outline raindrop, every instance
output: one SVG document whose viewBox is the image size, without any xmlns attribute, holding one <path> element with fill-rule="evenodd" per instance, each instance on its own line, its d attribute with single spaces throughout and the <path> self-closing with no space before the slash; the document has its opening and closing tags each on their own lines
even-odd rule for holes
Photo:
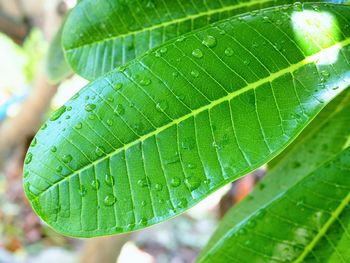
<svg viewBox="0 0 350 263">
<path fill-rule="evenodd" d="M 114 90 L 118 91 L 118 90 L 122 89 L 123 85 L 122 83 L 117 83 L 117 84 L 113 86 Z"/>
<path fill-rule="evenodd" d="M 98 190 L 100 187 L 100 183 L 98 179 L 94 180 L 91 182 L 91 187 L 96 190 Z"/>
<path fill-rule="evenodd" d="M 155 188 L 157 191 L 161 191 L 163 189 L 163 185 L 161 184 L 155 184 Z"/>
<path fill-rule="evenodd" d="M 226 48 L 224 52 L 226 56 L 230 57 L 233 56 L 234 52 L 232 48 L 228 47 L 229 48 Z"/>
<path fill-rule="evenodd" d="M 247 59 L 245 60 L 244 61 L 244 65 L 248 66 L 251 62 L 249 62 L 251 61 Z"/>
<path fill-rule="evenodd" d="M 67 111 L 71 111 L 72 110 L 72 106 L 68 106 L 67 109 Z"/>
<path fill-rule="evenodd" d="M 144 178 L 139 180 L 137 181 L 139 182 L 137 182 L 139 186 L 144 187 L 148 187 L 149 185 L 149 180 L 146 179 L 148 178 Z"/>
<path fill-rule="evenodd" d="M 37 144 L 37 140 L 38 139 L 34 138 L 31 143 L 30 145 L 31 147 L 35 147 Z"/>
<path fill-rule="evenodd" d="M 33 155 L 31 154 L 33 153 L 28 153 L 25 159 L 25 164 L 29 164 L 32 160 Z"/>
<path fill-rule="evenodd" d="M 115 204 L 116 202 L 116 197 L 114 195 L 110 194 L 108 195 L 104 198 L 104 204 L 107 206 L 111 206 Z"/>
<path fill-rule="evenodd" d="M 215 37 L 210 35 L 208 35 L 202 42 L 202 44 L 208 47 L 208 48 L 212 48 L 216 46 L 217 45 L 217 41 Z"/>
<path fill-rule="evenodd" d="M 192 56 L 196 58 L 202 58 L 203 56 L 203 52 L 199 49 L 194 49 L 192 52 Z"/>
<path fill-rule="evenodd" d="M 62 160 L 64 163 L 68 163 L 72 161 L 73 158 L 72 157 L 70 154 L 65 154 L 67 155 L 63 155 Z"/>
<path fill-rule="evenodd" d="M 51 147 L 50 151 L 52 152 L 56 152 L 57 151 L 57 147 L 53 146 L 54 147 Z"/>
<path fill-rule="evenodd" d="M 95 153 L 98 157 L 102 157 L 104 155 L 104 151 L 105 152 L 103 147 L 96 147 L 95 152 Z"/>
<path fill-rule="evenodd" d="M 63 167 L 59 165 L 60 166 L 57 166 L 55 170 L 57 171 L 55 172 L 61 173 L 63 169 Z"/>
<path fill-rule="evenodd" d="M 124 106 L 122 104 L 118 104 L 115 110 L 114 111 L 115 114 L 119 116 L 124 114 L 125 112 Z"/>
<path fill-rule="evenodd" d="M 199 74 L 200 73 L 196 70 L 192 70 L 194 71 L 191 71 L 191 75 L 195 78 L 198 78 Z"/>
<path fill-rule="evenodd" d="M 42 125 L 41 130 L 45 130 L 47 128 L 47 124 L 46 123 Z"/>
<path fill-rule="evenodd" d="M 114 98 L 113 97 L 109 97 L 106 99 L 110 102 L 113 102 L 114 100 Z"/>
<path fill-rule="evenodd" d="M 109 174 L 106 174 L 105 177 L 105 183 L 109 186 L 113 186 L 115 184 L 115 180 L 113 176 Z"/>
<path fill-rule="evenodd" d="M 64 106 L 59 109 L 50 117 L 50 121 L 54 121 L 58 119 L 66 110 L 66 106 Z"/>
<path fill-rule="evenodd" d="M 141 204 L 142 207 L 145 207 L 147 203 L 145 202 L 147 201 L 142 201 Z"/>
<path fill-rule="evenodd" d="M 88 113 L 89 112 L 93 111 L 96 107 L 96 105 L 94 104 L 87 104 L 85 105 L 85 109 Z"/>
<path fill-rule="evenodd" d="M 140 83 L 142 86 L 149 86 L 151 83 L 152 82 L 151 79 L 145 78 L 141 80 Z"/>
<path fill-rule="evenodd" d="M 126 70 L 126 66 L 122 65 L 123 66 L 119 66 L 117 69 L 118 72 L 124 72 Z"/>
<path fill-rule="evenodd" d="M 156 109 L 160 112 L 165 112 L 168 108 L 168 104 L 167 102 L 163 100 L 163 101 L 158 102 L 156 105 Z"/>
<path fill-rule="evenodd" d="M 170 181 L 171 186 L 176 187 L 180 186 L 181 182 L 181 179 L 177 177 L 173 177 L 175 178 L 172 178 L 171 183 Z"/>
<path fill-rule="evenodd" d="M 81 122 L 80 122 L 76 124 L 75 127 L 77 129 L 81 129 L 83 125 L 82 124 Z"/>
<path fill-rule="evenodd" d="M 113 125 L 113 121 L 109 119 L 106 121 L 106 122 L 108 126 L 112 126 Z"/>
<path fill-rule="evenodd" d="M 81 186 L 79 190 L 79 192 L 80 196 L 84 197 L 87 193 L 87 191 L 85 187 L 83 186 Z"/>
<path fill-rule="evenodd" d="M 199 179 L 196 177 L 193 176 L 186 178 L 185 181 L 186 186 L 192 191 L 196 190 L 200 185 L 201 183 Z"/>
</svg>

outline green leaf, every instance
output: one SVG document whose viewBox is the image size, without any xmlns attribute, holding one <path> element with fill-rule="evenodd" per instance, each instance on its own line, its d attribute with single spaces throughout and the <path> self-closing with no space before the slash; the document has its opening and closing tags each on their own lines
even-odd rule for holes
<svg viewBox="0 0 350 263">
<path fill-rule="evenodd" d="M 331 161 L 314 170 L 292 187 L 258 209 L 252 214 L 233 228 L 227 230 L 226 234 L 198 261 L 201 262 L 226 262 L 259 262 L 263 259 L 269 262 L 350 262 L 349 244 L 350 240 L 348 233 L 350 229 L 350 147 Z"/>
<path fill-rule="evenodd" d="M 49 47 L 47 57 L 46 70 L 48 77 L 49 80 L 54 83 L 57 83 L 61 81 L 73 73 L 72 70 L 66 61 L 61 43 L 63 29 L 64 21 L 63 24 L 55 35 Z"/>
<path fill-rule="evenodd" d="M 327 106 L 286 150 L 280 155 L 279 160 L 250 195 L 241 202 L 232 208 L 228 212 L 220 223 L 218 228 L 202 252 L 200 257 L 204 257 L 225 235 L 228 231 L 239 225 L 259 209 L 275 199 L 282 193 L 288 190 L 301 181 L 309 174 L 327 162 L 334 158 L 346 148 L 350 146 L 350 90 L 348 89 L 342 93 Z"/>
<path fill-rule="evenodd" d="M 192 1 L 184 0 L 175 1 L 171 0 L 155 1 L 135 1 L 99 0 L 97 5 L 94 1 L 85 1 L 76 6 L 71 13 L 64 29 L 63 44 L 68 62 L 76 73 L 88 79 L 92 80 L 133 59 L 143 54 L 150 49 L 156 47 L 169 40 L 207 25 L 216 21 L 249 11 L 265 7 L 277 5 L 275 0 L 227 0 L 223 1 L 211 0 Z M 279 0 L 278 4 L 283 4 L 295 2 L 290 0 Z M 331 1 L 338 4 L 345 1 Z"/>
<path fill-rule="evenodd" d="M 350 18 L 349 6 L 315 4 L 303 6 L 299 4 L 263 10 L 257 14 L 233 17 L 171 41 L 96 81 L 91 83 L 56 112 L 36 136 L 25 160 L 25 188 L 28 198 L 41 218 L 58 231 L 67 235 L 87 237 L 121 233 L 139 229 L 158 223 L 181 213 L 224 185 L 257 168 L 280 153 L 325 106 L 349 84 L 349 73 L 350 33 L 348 29 Z M 216 45 L 207 47 L 208 38 L 216 40 Z M 308 46 L 300 38 L 304 33 Z"/>
</svg>

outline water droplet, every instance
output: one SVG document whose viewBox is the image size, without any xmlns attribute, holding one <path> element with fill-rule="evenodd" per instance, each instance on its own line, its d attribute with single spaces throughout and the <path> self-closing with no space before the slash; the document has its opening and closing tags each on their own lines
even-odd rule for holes
<svg viewBox="0 0 350 263">
<path fill-rule="evenodd" d="M 246 66 L 250 65 L 251 61 L 250 63 L 250 60 L 246 59 L 245 61 L 244 59 L 244 65 L 246 65 Z"/>
<path fill-rule="evenodd" d="M 67 109 L 67 111 L 71 111 L 72 110 L 72 106 L 68 106 Z"/>
<path fill-rule="evenodd" d="M 122 65 L 123 66 L 119 66 L 117 69 L 118 72 L 124 72 L 126 70 L 126 66 Z"/>
<path fill-rule="evenodd" d="M 321 73 L 322 76 L 327 79 L 330 77 L 330 73 L 328 71 L 324 70 L 322 70 Z"/>
<path fill-rule="evenodd" d="M 199 179 L 196 177 L 193 176 L 186 178 L 185 181 L 186 186 L 192 191 L 196 190 L 200 185 L 201 183 Z"/>
<path fill-rule="evenodd" d="M 181 198 L 178 204 L 177 205 L 178 208 L 183 209 L 181 208 L 186 208 L 188 203 L 186 199 L 185 198 Z"/>
<path fill-rule="evenodd" d="M 196 167 L 196 165 L 191 163 L 187 163 L 186 166 L 187 168 L 191 169 L 195 169 Z"/>
<path fill-rule="evenodd" d="M 210 35 L 208 35 L 202 42 L 202 44 L 208 47 L 208 48 L 212 48 L 216 46 L 217 45 L 217 41 L 215 37 Z"/>
<path fill-rule="evenodd" d="M 107 206 L 111 206 L 115 204 L 116 202 L 116 197 L 114 195 L 110 194 L 108 195 L 104 198 L 104 204 Z"/>
<path fill-rule="evenodd" d="M 106 121 L 106 122 L 108 126 L 112 126 L 113 125 L 113 121 L 109 119 Z"/>
<path fill-rule="evenodd" d="M 140 83 L 142 86 L 148 86 L 152 83 L 151 79 L 145 78 L 141 80 Z"/>
<path fill-rule="evenodd" d="M 57 151 L 57 147 L 53 146 L 54 147 L 51 147 L 50 151 L 52 152 L 56 152 Z"/>
<path fill-rule="evenodd" d="M 105 183 L 109 186 L 113 186 L 115 184 L 115 180 L 113 176 L 109 174 L 106 174 L 105 177 Z"/>
<path fill-rule="evenodd" d="M 83 125 L 82 124 L 81 122 L 80 122 L 76 124 L 75 127 L 77 129 L 81 129 Z"/>
<path fill-rule="evenodd" d="M 58 119 L 58 118 L 62 116 L 62 115 L 66 110 L 66 106 L 63 106 L 54 113 L 53 114 L 52 116 L 51 114 L 50 121 L 54 121 Z"/>
<path fill-rule="evenodd" d="M 30 145 L 31 147 L 35 147 L 37 144 L 37 140 L 38 139 L 34 138 L 31 143 Z"/>
<path fill-rule="evenodd" d="M 180 186 L 181 182 L 181 179 L 177 177 L 173 177 L 175 178 L 172 178 L 171 183 L 170 181 L 171 186 L 176 187 Z"/>
<path fill-rule="evenodd" d="M 199 49 L 194 49 L 192 52 L 192 56 L 196 58 L 202 58 L 203 56 L 203 52 Z"/>
<path fill-rule="evenodd" d="M 167 53 L 168 50 L 167 47 L 162 47 L 160 50 L 161 53 L 163 54 Z"/>
<path fill-rule="evenodd" d="M 226 48 L 224 52 L 226 56 L 230 57 L 233 56 L 234 52 L 232 48 L 228 47 L 229 48 Z"/>
<path fill-rule="evenodd" d="M 142 178 L 144 179 L 139 179 L 137 183 L 138 183 L 139 186 L 144 187 L 148 187 L 150 183 L 148 179 L 146 178 Z"/>
<path fill-rule="evenodd" d="M 142 207 L 145 207 L 147 203 L 145 202 L 147 201 L 142 201 L 141 204 Z"/>
<path fill-rule="evenodd" d="M 161 191 L 163 189 L 163 185 L 161 184 L 157 184 L 156 183 L 155 188 L 157 191 Z"/>
<path fill-rule="evenodd" d="M 66 119 L 70 119 L 71 117 L 72 116 L 68 115 L 64 118 Z"/>
<path fill-rule="evenodd" d="M 122 89 L 123 85 L 122 83 L 117 83 L 117 84 L 113 86 L 114 90 L 118 91 L 118 90 Z"/>
<path fill-rule="evenodd" d="M 59 165 L 60 166 L 57 166 L 55 170 L 56 170 L 57 173 L 61 173 L 63 169 L 63 167 Z"/>
<path fill-rule="evenodd" d="M 45 130 L 47 128 L 47 124 L 46 123 L 42 125 L 41 130 Z"/>
<path fill-rule="evenodd" d="M 64 156 L 63 154 L 62 160 L 64 163 L 68 163 L 72 161 L 73 158 L 72 157 L 70 154 L 65 154 Z"/>
<path fill-rule="evenodd" d="M 185 138 L 181 143 L 181 147 L 184 149 L 188 150 L 192 150 L 194 148 L 195 144 L 195 142 L 193 138 Z"/>
<path fill-rule="evenodd" d="M 172 73 L 172 76 L 175 78 L 177 78 L 179 75 L 180 74 L 176 71 Z"/>
<path fill-rule="evenodd" d="M 31 154 L 33 153 L 28 153 L 26 156 L 25 160 L 25 164 L 29 164 L 32 160 L 33 155 Z"/>
<path fill-rule="evenodd" d="M 96 117 L 92 114 L 91 114 L 87 117 L 91 120 L 94 120 L 95 118 Z"/>
<path fill-rule="evenodd" d="M 96 107 L 96 105 L 94 104 L 87 104 L 85 105 L 85 109 L 88 113 L 89 112 L 93 111 Z"/>
<path fill-rule="evenodd" d="M 158 102 L 156 105 L 156 109 L 161 112 L 165 112 L 168 108 L 168 104 L 167 102 L 163 100 L 163 101 Z"/>
<path fill-rule="evenodd" d="M 94 180 L 91 182 L 91 187 L 96 190 L 98 190 L 100 187 L 100 183 L 98 179 Z"/>
<path fill-rule="evenodd" d="M 199 76 L 199 72 L 197 70 L 193 70 L 192 72 L 191 70 L 191 75 L 195 78 L 197 78 Z"/>
<path fill-rule="evenodd" d="M 185 38 L 184 36 L 180 36 L 177 40 L 177 42 L 182 42 L 186 39 Z"/>
<path fill-rule="evenodd" d="M 72 101 L 73 100 L 77 99 L 80 95 L 81 94 L 77 93 L 72 97 Z"/>
<path fill-rule="evenodd" d="M 87 193 L 87 191 L 85 187 L 83 186 L 81 186 L 79 190 L 79 192 L 80 196 L 84 197 Z"/>
<path fill-rule="evenodd" d="M 114 109 L 114 113 L 118 116 L 123 115 L 125 112 L 124 106 L 122 104 L 118 104 L 115 110 Z"/>
<path fill-rule="evenodd" d="M 96 147 L 95 152 L 95 153 L 98 157 L 102 157 L 105 153 L 104 148 L 102 147 Z"/>
<path fill-rule="evenodd" d="M 114 100 L 114 98 L 113 97 L 109 97 L 106 99 L 110 102 L 113 102 Z"/>
</svg>

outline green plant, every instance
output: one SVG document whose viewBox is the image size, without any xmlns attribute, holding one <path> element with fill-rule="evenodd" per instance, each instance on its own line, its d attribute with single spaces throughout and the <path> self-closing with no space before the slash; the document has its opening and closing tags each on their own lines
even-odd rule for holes
<svg viewBox="0 0 350 263">
<path fill-rule="evenodd" d="M 266 262 L 290 261 L 349 262 L 350 256 L 348 231 L 350 227 L 349 127 L 350 39 L 350 6 L 343 5 L 346 1 L 332 1 L 338 3 L 298 3 L 274 6 L 294 1 L 150 1 L 146 2 L 102 0 L 98 4 L 87 0 L 79 3 L 67 18 L 62 35 L 62 45 L 67 61 L 74 71 L 93 81 L 51 116 L 33 140 L 25 160 L 24 177 L 25 191 L 34 209 L 41 218 L 60 233 L 78 237 L 90 237 L 128 232 L 158 223 L 182 213 L 222 186 L 269 162 L 270 172 L 251 196 L 229 212 L 198 260 L 204 262 Z"/>
</svg>

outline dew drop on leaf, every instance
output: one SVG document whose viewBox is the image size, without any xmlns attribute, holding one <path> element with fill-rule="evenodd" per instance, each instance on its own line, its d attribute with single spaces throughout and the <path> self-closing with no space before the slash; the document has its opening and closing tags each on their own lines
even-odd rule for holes
<svg viewBox="0 0 350 263">
<path fill-rule="evenodd" d="M 144 179 L 139 179 L 137 183 L 138 183 L 139 186 L 144 187 L 148 187 L 149 183 L 150 182 L 146 179 L 148 178 L 142 178 Z"/>
<path fill-rule="evenodd" d="M 114 195 L 110 194 L 108 196 L 107 194 L 105 198 L 104 199 L 104 204 L 107 206 L 111 206 L 115 204 L 116 202 L 116 197 Z"/>
<path fill-rule="evenodd" d="M 84 197 L 87 193 L 87 191 L 85 187 L 83 186 L 81 186 L 79 190 L 79 192 L 80 196 Z"/>
<path fill-rule="evenodd" d="M 226 48 L 224 52 L 226 56 L 230 57 L 233 56 L 234 52 L 232 48 L 228 47 L 229 48 Z"/>
<path fill-rule="evenodd" d="M 94 104 L 87 104 L 85 105 L 85 109 L 88 113 L 89 112 L 93 111 L 96 107 L 96 105 Z"/>
<path fill-rule="evenodd" d="M 145 78 L 141 80 L 140 83 L 142 86 L 148 86 L 152 83 L 151 79 Z"/>
<path fill-rule="evenodd" d="M 100 183 L 98 179 L 94 180 L 91 182 L 91 187 L 96 190 L 98 190 L 100 187 Z"/>
<path fill-rule="evenodd" d="M 161 101 L 156 104 L 156 109 L 161 112 L 163 112 L 167 110 L 168 108 L 168 103 L 165 101 Z"/>
<path fill-rule="evenodd" d="M 66 106 L 63 106 L 55 112 L 50 118 L 50 121 L 54 121 L 58 119 L 58 118 L 62 116 L 62 115 L 66 110 Z"/>
<path fill-rule="evenodd" d="M 53 146 L 54 147 L 51 147 L 50 151 L 54 153 L 55 152 L 57 151 L 57 147 Z"/>
<path fill-rule="evenodd" d="M 163 189 L 163 185 L 161 184 L 157 184 L 159 183 L 155 184 L 155 188 L 157 191 L 161 191 Z"/>
<path fill-rule="evenodd" d="M 177 177 L 176 177 L 172 178 L 172 179 L 170 183 L 172 187 L 176 187 L 180 186 L 181 182 L 181 179 Z"/>
<path fill-rule="evenodd" d="M 37 140 L 38 139 L 34 138 L 31 143 L 30 145 L 31 147 L 35 147 L 37 144 Z"/>
<path fill-rule="evenodd" d="M 102 147 L 96 147 L 95 152 L 95 153 L 98 157 L 102 157 L 104 154 L 104 148 Z"/>
<path fill-rule="evenodd" d="M 65 154 L 64 156 L 63 154 L 62 160 L 64 163 L 68 163 L 72 161 L 73 158 L 72 157 L 70 154 Z"/>
<path fill-rule="evenodd" d="M 32 160 L 33 155 L 31 154 L 33 153 L 28 153 L 25 159 L 25 164 L 29 164 Z"/>
<path fill-rule="evenodd" d="M 123 115 L 125 112 L 124 106 L 122 104 L 118 104 L 115 110 L 114 109 L 114 113 L 118 116 Z"/>
<path fill-rule="evenodd" d="M 216 46 L 217 45 L 217 41 L 215 37 L 210 35 L 208 35 L 202 42 L 202 44 L 208 47 L 208 48 L 212 48 Z"/>
<path fill-rule="evenodd" d="M 203 56 L 203 52 L 199 49 L 194 49 L 192 52 L 192 56 L 196 58 L 202 58 Z"/>
<path fill-rule="evenodd" d="M 83 125 L 82 124 L 81 122 L 80 122 L 76 124 L 75 127 L 77 129 L 81 129 Z"/>
<path fill-rule="evenodd" d="M 112 126 L 113 125 L 113 121 L 109 119 L 106 121 L 106 122 L 108 126 Z"/>
<path fill-rule="evenodd" d="M 63 167 L 59 165 L 60 166 L 57 166 L 55 170 L 57 171 L 55 172 L 61 173 L 63 169 Z"/>
<path fill-rule="evenodd" d="M 117 83 L 117 84 L 113 86 L 114 90 L 118 91 L 118 90 L 122 89 L 123 85 L 122 83 Z"/>
<path fill-rule="evenodd" d="M 186 178 L 185 181 L 186 186 L 192 191 L 196 190 L 200 185 L 201 183 L 199 179 L 196 177 L 193 176 Z"/>
<path fill-rule="evenodd" d="M 106 174 L 105 177 L 105 183 L 109 186 L 113 186 L 115 184 L 115 180 L 113 176 L 109 174 Z"/>
<path fill-rule="evenodd" d="M 195 78 L 198 78 L 199 74 L 200 73 L 196 70 L 192 70 L 194 71 L 191 71 L 191 75 Z"/>
</svg>

